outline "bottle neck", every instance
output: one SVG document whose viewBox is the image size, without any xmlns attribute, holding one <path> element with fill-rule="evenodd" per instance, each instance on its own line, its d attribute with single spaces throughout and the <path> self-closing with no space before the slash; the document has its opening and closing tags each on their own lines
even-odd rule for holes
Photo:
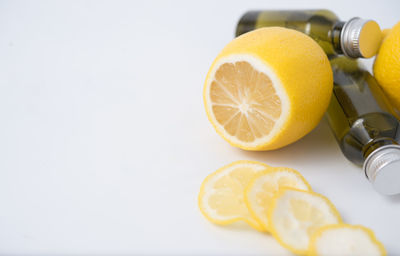
<svg viewBox="0 0 400 256">
<path fill-rule="evenodd" d="M 376 139 L 364 146 L 362 150 L 364 159 L 367 159 L 370 154 L 379 148 L 390 145 L 399 145 L 399 143 L 398 142 L 391 138 L 385 137 L 377 139 Z"/>
<path fill-rule="evenodd" d="M 335 24 L 330 32 L 331 42 L 336 53 L 337 54 L 343 54 L 343 51 L 341 45 L 341 33 L 342 33 L 345 22 L 339 21 L 336 23 Z"/>
</svg>

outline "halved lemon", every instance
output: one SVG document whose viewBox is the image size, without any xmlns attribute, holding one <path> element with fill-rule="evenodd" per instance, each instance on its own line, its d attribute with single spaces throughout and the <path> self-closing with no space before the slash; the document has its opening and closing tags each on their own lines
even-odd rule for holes
<svg viewBox="0 0 400 256">
<path fill-rule="evenodd" d="M 280 190 L 275 196 L 268 211 L 269 228 L 271 232 L 280 244 L 296 254 L 302 255 L 307 253 L 310 238 L 317 229 L 325 225 L 341 223 L 341 219 L 339 213 L 330 201 L 323 196 L 313 192 L 300 190 L 291 188 Z"/>
<path fill-rule="evenodd" d="M 281 189 L 285 187 L 288 188 L 298 188 L 296 189 L 311 191 L 311 187 L 300 173 L 293 169 L 285 167 L 272 167 L 267 170 L 257 174 L 245 189 L 245 202 L 254 219 L 256 219 L 260 224 L 264 231 L 268 231 L 268 218 L 267 213 L 269 208 L 270 208 L 273 196 Z"/>
<path fill-rule="evenodd" d="M 258 173 L 264 170 L 270 166 L 263 163 L 252 161 L 244 161 L 237 161 L 223 167 L 206 177 L 201 186 L 198 201 L 199 207 L 204 216 L 213 223 L 221 225 L 226 225 L 238 221 L 244 221 L 257 230 L 262 230 L 258 222 L 252 217 L 247 208 L 244 201 L 244 189 L 252 178 Z"/>
<path fill-rule="evenodd" d="M 230 42 L 215 59 L 208 73 L 205 83 L 203 97 L 208 118 L 218 133 L 231 144 L 240 148 L 250 150 L 266 150 L 280 148 L 301 138 L 313 129 L 321 119 L 329 103 L 333 85 L 332 71 L 327 56 L 316 42 L 304 34 L 290 29 L 274 27 L 260 29 L 244 34 Z"/>
<path fill-rule="evenodd" d="M 372 230 L 360 225 L 338 224 L 333 225 L 329 225 L 322 227 L 315 232 L 311 238 L 309 249 L 309 255 L 314 256 L 329 256 L 333 255 L 350 256 L 384 256 L 386 253 L 384 246 L 377 240 Z"/>
</svg>

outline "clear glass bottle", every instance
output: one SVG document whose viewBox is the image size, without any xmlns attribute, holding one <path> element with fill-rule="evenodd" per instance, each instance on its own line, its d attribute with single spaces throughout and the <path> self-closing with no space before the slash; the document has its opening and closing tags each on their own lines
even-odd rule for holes
<svg viewBox="0 0 400 256">
<path fill-rule="evenodd" d="M 400 193 L 400 122 L 394 115 L 398 117 L 398 113 L 393 108 L 373 76 L 359 65 L 357 61 L 344 57 L 331 58 L 331 64 L 334 76 L 334 84 L 333 95 L 326 116 L 343 153 L 349 160 L 358 165 L 362 165 L 366 175 L 377 191 L 383 194 L 395 194 Z"/>
<path fill-rule="evenodd" d="M 372 20 L 366 20 L 359 18 L 353 18 L 346 22 L 340 21 L 336 14 L 328 10 L 292 10 L 288 11 L 282 10 L 271 10 L 267 11 L 250 11 L 244 14 L 237 25 L 236 32 L 236 37 L 242 34 L 258 28 L 276 26 L 285 27 L 297 30 L 306 34 L 313 38 L 324 50 L 328 56 L 340 54 L 343 54 L 349 57 L 356 58 L 360 57 L 369 58 L 375 55 L 379 47 L 382 38 L 382 34 L 378 24 Z"/>
</svg>

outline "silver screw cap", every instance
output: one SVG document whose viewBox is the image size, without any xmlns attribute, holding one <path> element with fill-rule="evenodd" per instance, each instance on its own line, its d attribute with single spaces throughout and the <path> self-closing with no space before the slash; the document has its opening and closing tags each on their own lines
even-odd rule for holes
<svg viewBox="0 0 400 256">
<path fill-rule="evenodd" d="M 343 53 L 348 57 L 355 58 L 369 58 L 375 56 L 379 48 L 380 44 L 382 40 L 382 34 L 381 30 L 379 26 L 375 21 L 371 20 L 366 20 L 356 17 L 346 22 L 343 27 L 342 31 L 340 35 L 340 42 Z"/>
<path fill-rule="evenodd" d="M 379 148 L 373 151 L 367 158 L 364 163 L 363 168 L 366 175 L 368 179 L 372 184 L 376 191 L 382 194 L 387 195 L 392 195 L 400 193 L 400 145 L 387 145 Z"/>
</svg>

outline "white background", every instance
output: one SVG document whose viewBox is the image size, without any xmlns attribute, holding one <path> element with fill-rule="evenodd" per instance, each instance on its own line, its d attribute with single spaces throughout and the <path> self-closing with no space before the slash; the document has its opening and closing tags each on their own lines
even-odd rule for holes
<svg viewBox="0 0 400 256">
<path fill-rule="evenodd" d="M 0 1 L 0 254 L 26 254 L 45 255 L 64 254 L 209 255 L 290 255 L 269 236 L 242 226 L 220 227 L 208 223 L 197 208 L 197 194 L 202 180 L 217 168 L 239 159 L 259 160 L 274 166 L 287 166 L 299 170 L 309 181 L 314 189 L 330 198 L 339 210 L 346 222 L 365 225 L 373 229 L 391 255 L 400 255 L 400 196 L 384 197 L 374 191 L 359 168 L 354 166 L 344 158 L 324 119 L 316 129 L 298 142 L 279 150 L 268 152 L 247 152 L 231 147 L 216 134 L 206 117 L 202 100 L 202 88 L 206 73 L 214 57 L 232 39 L 238 18 L 249 9 L 329 8 L 345 20 L 355 16 L 376 19 L 384 28 L 393 26 L 400 18 L 400 1 L 331 1 L 206 1 L 108 1 L 34 1 Z"/>
</svg>

